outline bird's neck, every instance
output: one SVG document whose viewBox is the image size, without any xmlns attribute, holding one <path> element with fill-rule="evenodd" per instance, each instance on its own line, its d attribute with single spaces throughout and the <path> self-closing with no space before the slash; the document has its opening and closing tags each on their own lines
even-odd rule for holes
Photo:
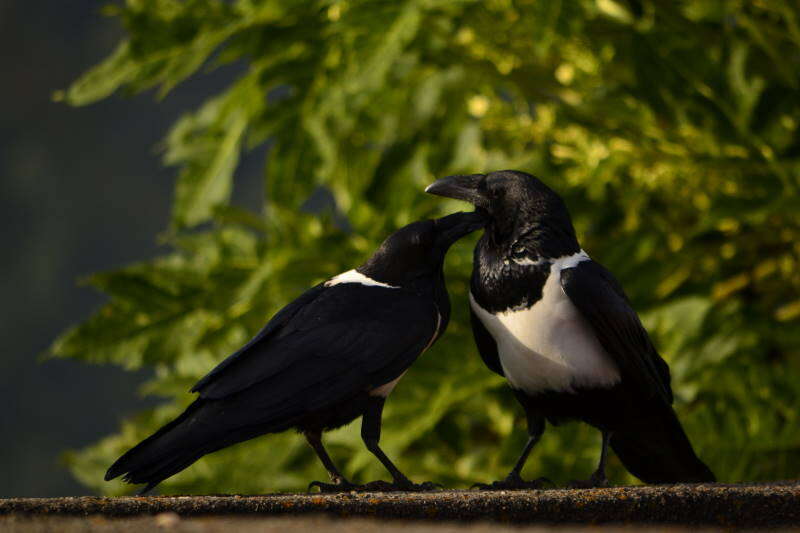
<svg viewBox="0 0 800 533">
<path fill-rule="evenodd" d="M 415 269 L 383 257 L 377 260 L 373 257 L 361 266 L 357 267 L 356 271 L 369 278 L 380 283 L 408 290 L 424 296 L 432 297 L 437 291 L 442 290 L 444 286 L 443 273 L 440 267 L 438 275 L 428 272 L 429 269 L 422 267 Z"/>
<path fill-rule="evenodd" d="M 473 270 L 471 282 L 471 293 L 476 302 L 483 308 L 490 312 L 500 312 L 529 307 L 541 298 L 543 288 L 549 274 L 551 263 L 547 260 L 542 260 L 528 264 L 521 264 L 511 259 L 497 247 L 492 245 L 489 238 L 483 237 L 475 249 Z"/>
<path fill-rule="evenodd" d="M 415 269 L 412 264 L 399 260 L 391 254 L 385 253 L 384 249 L 379 249 L 363 264 L 355 269 L 360 273 L 376 281 L 395 287 L 401 287 L 406 288 L 413 283 L 415 276 Z"/>
<path fill-rule="evenodd" d="M 531 260 L 563 257 L 578 253 L 581 249 L 571 222 L 567 219 L 554 223 L 550 220 L 538 220 L 534 219 L 507 229 L 498 224 L 492 224 L 487 227 L 484 236 L 479 245 L 493 249 L 493 253 L 499 256 L 510 258 L 520 255 L 522 249 Z"/>
<path fill-rule="evenodd" d="M 435 274 L 425 273 L 415 276 L 408 271 L 402 271 L 398 269 L 386 268 L 384 263 L 371 260 L 355 269 L 361 274 L 377 282 L 415 293 L 422 297 L 433 299 L 441 319 L 440 332 L 444 331 L 449 321 L 451 306 L 444 278 L 443 265 L 439 267 Z"/>
</svg>

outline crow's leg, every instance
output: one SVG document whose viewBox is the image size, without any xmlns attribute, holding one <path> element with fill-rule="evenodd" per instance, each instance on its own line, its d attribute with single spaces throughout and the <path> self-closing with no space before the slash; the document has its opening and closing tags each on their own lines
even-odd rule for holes
<svg viewBox="0 0 800 533">
<path fill-rule="evenodd" d="M 378 396 L 371 396 L 369 400 L 362 419 L 361 436 L 368 450 L 378 458 L 392 476 L 394 483 L 388 483 L 384 481 L 376 481 L 368 483 L 362 486 L 368 490 L 387 491 L 420 491 L 437 489 L 437 485 L 430 482 L 416 484 L 409 480 L 393 463 L 385 454 L 379 446 L 381 427 L 381 419 L 385 398 Z"/>
<path fill-rule="evenodd" d="M 574 488 L 588 488 L 607 487 L 609 483 L 605 473 L 606 464 L 608 452 L 609 442 L 613 432 L 602 430 L 602 441 L 600 458 L 598 466 L 595 472 L 586 480 L 577 480 L 569 483 L 567 487 Z"/>
<path fill-rule="evenodd" d="M 358 489 L 359 487 L 349 482 L 339 471 L 329 456 L 322 443 L 321 436 L 321 432 L 317 431 L 304 432 L 304 434 L 308 443 L 314 450 L 330 476 L 331 483 L 329 484 L 318 481 L 312 481 L 308 487 L 309 491 L 313 487 L 318 487 L 321 492 L 338 492 L 354 490 Z"/>
<path fill-rule="evenodd" d="M 529 438 L 524 448 L 513 469 L 504 480 L 496 481 L 490 484 L 477 483 L 472 487 L 484 490 L 542 489 L 546 484 L 555 485 L 548 479 L 543 477 L 530 481 L 526 481 L 522 479 L 520 474 L 525 464 L 530 453 L 543 434 L 545 429 L 545 418 L 527 413 L 527 418 Z"/>
</svg>

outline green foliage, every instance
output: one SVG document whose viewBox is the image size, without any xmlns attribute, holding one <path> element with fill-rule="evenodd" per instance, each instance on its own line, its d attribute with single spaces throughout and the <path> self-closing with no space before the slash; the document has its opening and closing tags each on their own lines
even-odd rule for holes
<svg viewBox="0 0 800 533">
<path fill-rule="evenodd" d="M 665 2 L 658 0 L 448 1 L 292 0 L 131 0 L 107 9 L 124 25 L 128 37 L 110 57 L 58 96 L 80 106 L 113 94 L 157 88 L 159 96 L 204 70 L 235 61 L 246 68 L 230 87 L 178 121 L 166 139 L 165 163 L 180 167 L 169 239 L 175 251 L 159 259 L 91 277 L 89 283 L 110 296 L 108 305 L 54 343 L 55 356 L 156 370 L 143 392 L 166 398 L 164 405 L 125 422 L 117 434 L 68 457 L 71 468 L 84 483 L 102 493 L 120 493 L 126 488 L 102 482 L 102 473 L 115 457 L 179 412 L 190 401 L 189 386 L 254 333 L 276 310 L 314 283 L 359 264 L 387 233 L 410 221 L 466 207 L 422 194 L 424 185 L 446 174 L 517 168 L 536 173 L 565 196 L 586 250 L 618 275 L 673 370 L 677 409 L 701 456 L 727 481 L 795 477 L 800 469 L 800 278 L 797 259 L 800 252 L 800 7 L 788 1 Z M 388 401 L 383 442 L 388 453 L 416 480 L 431 479 L 453 487 L 498 478 L 509 469 L 525 438 L 521 413 L 501 379 L 484 368 L 473 345 L 465 313 L 473 237 L 455 245 L 446 266 L 455 315 L 447 335 L 415 365 Z M 264 437 L 212 455 L 162 485 L 164 492 L 255 492 L 299 488 L 325 474 L 298 435 Z M 599 435 L 582 424 L 549 430 L 529 462 L 526 475 L 546 475 L 558 481 L 587 476 L 597 456 Z M 268 143 L 264 211 L 255 215 L 228 205 L 240 155 Z M 332 455 L 358 480 L 387 476 L 360 443 L 357 423 L 328 435 Z M 312 215 L 303 204 L 320 185 L 333 192 L 337 210 Z M 616 481 L 631 481 L 613 462 Z M 342 214 L 353 231 L 340 230 Z"/>
</svg>

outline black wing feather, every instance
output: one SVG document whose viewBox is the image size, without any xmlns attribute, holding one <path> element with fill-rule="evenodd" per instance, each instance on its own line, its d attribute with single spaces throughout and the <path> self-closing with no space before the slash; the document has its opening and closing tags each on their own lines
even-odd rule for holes
<svg viewBox="0 0 800 533">
<path fill-rule="evenodd" d="M 249 341 L 241 348 L 225 359 L 194 385 L 190 392 L 200 392 L 223 371 L 231 365 L 252 352 L 254 347 L 280 330 L 301 310 L 316 299 L 325 289 L 324 284 L 319 284 L 305 292 L 289 304 L 284 307 Z"/>
<path fill-rule="evenodd" d="M 609 271 L 594 261 L 581 261 L 574 267 L 561 270 L 561 284 L 566 294 L 590 324 L 602 345 L 615 361 L 623 374 L 623 382 L 638 388 L 647 396 L 658 395 L 670 405 L 673 401 L 668 364 L 661 358 L 619 284 Z"/>
<path fill-rule="evenodd" d="M 406 290 L 353 284 L 341 284 L 323 288 L 315 297 L 295 311 L 281 326 L 247 347 L 233 360 L 212 372 L 199 388 L 203 399 L 219 399 L 241 393 L 249 398 L 251 406 L 277 416 L 317 408 L 362 390 L 381 385 L 397 377 L 410 366 L 436 333 L 437 311 L 434 303 Z"/>
<path fill-rule="evenodd" d="M 404 290 L 353 284 L 340 284 L 330 287 L 315 287 L 287 306 L 245 347 L 219 365 L 195 387 L 201 395 L 183 414 L 122 456 L 108 471 L 106 480 L 124 474 L 127 482 L 147 483 L 146 490 L 186 467 L 205 454 L 260 435 L 296 427 L 317 410 L 340 404 L 400 376 L 444 327 L 444 323 L 437 329 L 439 318 L 435 302 Z"/>
<path fill-rule="evenodd" d="M 505 376 L 501 363 L 500 363 L 498 350 L 496 342 L 492 336 L 472 309 L 470 309 L 470 313 L 471 323 L 474 339 L 481 357 L 488 368 L 501 376 Z"/>
</svg>

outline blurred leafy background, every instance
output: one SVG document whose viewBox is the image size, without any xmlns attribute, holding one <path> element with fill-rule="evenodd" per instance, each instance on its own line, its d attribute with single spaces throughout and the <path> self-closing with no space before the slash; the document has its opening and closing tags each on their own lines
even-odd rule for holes
<svg viewBox="0 0 800 533">
<path fill-rule="evenodd" d="M 279 308 L 312 284 L 359 264 L 388 232 L 408 222 L 466 207 L 422 194 L 425 184 L 447 174 L 514 168 L 533 172 L 565 196 L 585 250 L 617 273 L 672 369 L 677 409 L 699 453 L 724 481 L 795 478 L 800 470 L 800 275 L 798 271 L 800 212 L 800 7 L 789 1 L 533 0 L 450 1 L 128 0 L 104 8 L 123 25 L 125 37 L 108 57 L 55 97 L 73 105 L 87 105 L 117 93 L 132 94 L 154 89 L 158 98 L 208 71 L 235 64 L 235 75 L 219 92 L 176 121 L 162 144 L 163 162 L 178 171 L 169 225 L 160 236 L 170 248 L 162 256 L 91 276 L 90 283 L 108 296 L 108 302 L 88 320 L 62 335 L 52 346 L 53 356 L 155 371 L 141 393 L 161 398 L 157 406 L 124 421 L 118 432 L 67 457 L 74 476 L 97 492 L 122 493 L 131 488 L 101 481 L 103 472 L 116 457 L 179 412 L 192 400 L 188 387 L 247 339 Z M 522 416 L 503 381 L 482 366 L 468 329 L 466 295 L 474 236 L 454 246 L 445 266 L 455 315 L 447 335 L 415 365 L 387 403 L 382 444 L 411 477 L 457 487 L 505 475 L 526 439 Z M 160 486 L 164 493 L 215 492 L 253 493 L 301 488 L 326 475 L 300 436 L 285 434 L 257 439 L 208 456 Z M 526 476 L 545 475 L 559 482 L 589 475 L 598 455 L 599 433 L 584 425 L 550 428 L 525 469 Z M 357 423 L 327 435 L 331 455 L 357 480 L 386 477 L 378 462 L 362 447 Z M 233 206 L 230 196 L 244 156 L 262 153 L 264 193 L 255 210 Z M 613 480 L 633 482 L 613 458 Z"/>
</svg>

